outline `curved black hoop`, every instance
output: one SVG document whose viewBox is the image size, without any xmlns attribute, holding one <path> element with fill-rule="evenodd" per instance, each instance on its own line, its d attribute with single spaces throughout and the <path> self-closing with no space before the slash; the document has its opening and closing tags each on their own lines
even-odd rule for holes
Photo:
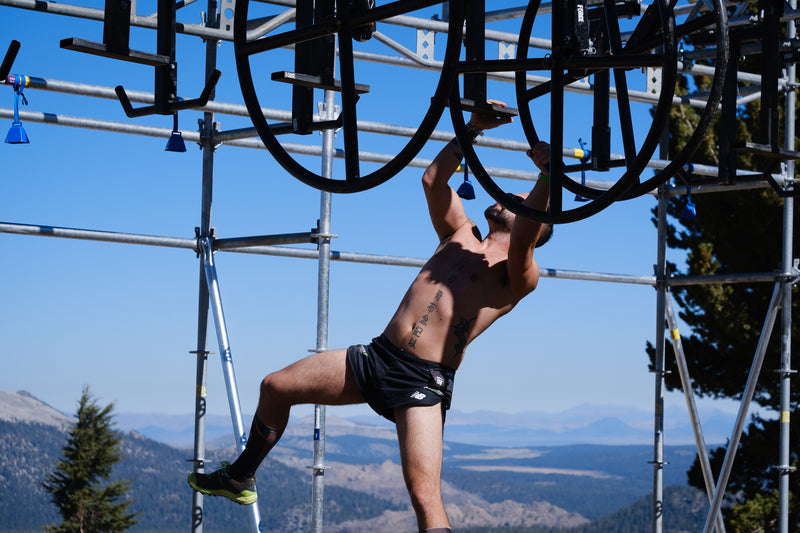
<svg viewBox="0 0 800 533">
<path fill-rule="evenodd" d="M 241 0 L 237 7 L 234 18 L 234 45 L 239 81 L 248 112 L 263 143 L 279 164 L 293 176 L 305 184 L 320 190 L 337 193 L 350 193 L 366 190 L 385 182 L 406 167 L 424 145 L 441 117 L 456 76 L 455 68 L 460 50 L 464 19 L 463 0 L 450 0 L 448 39 L 443 64 L 436 89 L 424 118 L 410 139 L 394 158 L 373 172 L 360 177 L 356 104 L 358 98 L 354 77 L 352 41 L 354 29 L 394 16 L 442 3 L 430 0 L 399 0 L 358 13 L 344 8 L 348 1 L 337 0 L 338 13 L 332 19 L 306 27 L 253 40 L 247 41 L 248 0 Z M 263 115 L 253 82 L 250 57 L 260 53 L 330 35 L 338 35 L 342 99 L 341 124 L 344 140 L 345 176 L 341 178 L 326 178 L 306 168 L 293 158 L 280 143 Z"/>
<path fill-rule="evenodd" d="M 676 27 L 676 36 L 681 38 L 713 25 L 714 30 L 713 34 L 716 45 L 715 67 L 711 88 L 697 124 L 692 134 L 683 146 L 664 168 L 656 171 L 649 179 L 635 183 L 621 196 L 619 200 L 628 200 L 650 192 L 677 174 L 680 169 L 684 167 L 702 142 L 707 131 L 720 107 L 728 64 L 730 59 L 728 16 L 723 0 L 713 0 L 714 11 L 690 20 Z M 602 190 L 589 187 L 570 179 L 564 185 L 566 189 L 578 195 L 588 198 L 595 198 L 602 194 Z M 639 34 L 631 37 L 627 46 L 632 46 L 632 42 L 642 42 L 646 39 Z"/>
<path fill-rule="evenodd" d="M 520 30 L 516 61 L 504 70 L 516 70 L 516 89 L 521 122 L 529 144 L 534 145 L 540 140 L 536 132 L 529 107 L 532 100 L 549 92 L 551 96 L 551 132 L 550 206 L 547 211 L 534 209 L 512 201 L 500 187 L 488 176 L 467 139 L 463 116 L 455 107 L 458 99 L 455 95 L 451 96 L 451 115 L 466 157 L 475 177 L 492 197 L 513 213 L 542 222 L 564 223 L 583 219 L 596 213 L 622 197 L 637 180 L 658 145 L 661 133 L 666 126 L 677 72 L 677 55 L 674 18 L 671 9 L 664 0 L 657 0 L 640 20 L 638 26 L 646 24 L 648 36 L 656 34 L 658 38 L 634 49 L 623 43 L 620 35 L 615 1 L 606 0 L 603 8 L 608 24 L 609 53 L 596 54 L 568 54 L 559 46 L 554 47 L 552 56 L 538 59 L 527 57 L 533 22 L 539 7 L 539 0 L 533 0 L 529 4 Z M 563 97 L 565 85 L 591 73 L 613 71 L 617 82 L 618 104 L 627 169 L 611 188 L 598 194 L 578 207 L 563 209 L 563 188 L 570 188 L 572 180 L 563 174 Z M 651 126 L 640 148 L 636 148 L 629 108 L 625 70 L 655 65 L 662 69 L 662 89 Z M 552 43 L 564 42 L 564 13 L 563 2 L 553 3 Z M 528 89 L 526 74 L 528 70 L 550 70 L 550 82 Z M 465 70 L 473 66 L 459 66 Z"/>
</svg>

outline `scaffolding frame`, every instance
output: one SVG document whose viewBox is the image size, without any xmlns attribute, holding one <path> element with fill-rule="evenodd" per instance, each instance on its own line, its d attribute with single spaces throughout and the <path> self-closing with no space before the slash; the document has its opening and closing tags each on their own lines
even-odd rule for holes
<svg viewBox="0 0 800 533">
<path fill-rule="evenodd" d="M 781 308 L 780 428 L 779 463 L 779 533 L 788 533 L 788 502 L 790 463 L 789 429 L 791 361 L 792 287 L 800 276 L 793 248 L 794 197 L 784 197 L 782 256 L 778 272 L 704 276 L 674 276 L 666 272 L 666 207 L 670 197 L 688 192 L 686 186 L 664 185 L 649 194 L 657 196 L 658 252 L 653 277 L 540 268 L 541 277 L 654 286 L 656 290 L 656 339 L 655 378 L 653 532 L 663 531 L 663 413 L 665 330 L 670 332 L 710 502 L 704 533 L 725 531 L 721 513 L 722 500 L 764 358 L 766 346 Z M 183 133 L 202 148 L 202 191 L 200 224 L 193 239 L 2 222 L 0 233 L 87 240 L 187 249 L 195 251 L 200 259 L 196 350 L 196 399 L 193 462 L 197 471 L 202 471 L 205 459 L 205 416 L 209 313 L 213 316 L 238 451 L 247 443 L 213 255 L 218 251 L 310 259 L 318 261 L 318 302 L 316 352 L 327 350 L 330 261 L 339 261 L 420 268 L 426 259 L 331 250 L 331 193 L 321 192 L 319 221 L 311 232 L 218 239 L 211 224 L 214 151 L 219 144 L 263 150 L 253 128 L 220 132 L 214 121 L 215 113 L 248 116 L 245 106 L 216 102 L 213 96 L 204 109 L 198 132 Z M 667 294 L 671 287 L 699 284 L 774 282 L 774 289 L 719 479 L 714 484 L 672 303 Z M 21 111 L 18 116 L 26 121 L 144 136 L 168 137 L 170 129 L 86 118 Z M 325 406 L 315 406 L 311 527 L 315 533 L 322 532 L 324 492 Z M 183 25 L 182 32 L 206 40 L 206 76 L 216 69 L 216 42 L 232 39 L 231 31 L 213 27 L 210 21 L 222 19 L 224 10 L 235 3 L 208 1 L 208 13 L 217 13 L 204 25 Z M 0 5 L 93 20 L 103 20 L 104 10 L 33 0 L 0 0 Z M 96 98 L 117 99 L 113 88 L 32 77 L 29 88 Z M 415 68 L 436 69 L 441 64 L 416 58 L 386 36 L 377 38 L 404 57 L 356 53 L 356 59 Z M 282 142 L 289 152 L 320 156 L 323 175 L 330 176 L 334 159 L 343 156 L 333 148 L 334 131 L 327 129 L 320 147 Z M 757 172 L 738 170 L 736 185 L 702 185 L 693 187 L 695 194 L 768 187 Z M 794 151 L 795 92 L 786 90 L 785 150 Z M 428 31 L 447 32 L 447 23 L 402 16 L 391 19 L 393 23 Z M 412 136 L 414 129 L 359 120 L 359 130 L 398 136 Z M 203 532 L 203 495 L 194 491 L 192 506 L 192 532 Z M 537 174 L 511 169 L 486 167 L 490 175 L 534 182 Z M 502 150 L 525 150 L 527 143 L 485 137 L 481 145 Z M 779 185 L 797 188 L 791 159 L 772 178 Z M 135 1 L 130 25 L 156 29 L 155 18 L 135 15 Z M 326 91 L 322 118 L 334 118 L 334 92 Z M 795 64 L 790 63 L 781 82 L 785 88 L 797 86 Z M 486 13 L 487 19 L 520 16 L 525 7 Z M 391 155 L 359 152 L 360 160 L 385 164 Z M 130 102 L 153 103 L 153 93 L 129 91 Z M 292 113 L 271 108 L 263 111 L 268 118 L 289 121 Z M 248 507 L 253 531 L 261 531 L 257 503 Z M 716 177 L 718 168 L 695 164 L 694 174 Z M 486 40 L 514 41 L 513 35 L 487 30 Z M 683 73 L 709 74 L 706 67 L 680 64 Z M 674 104 L 703 107 L 703 100 L 675 97 Z M 434 131 L 429 140 L 450 141 L 453 132 Z M 649 161 L 648 168 L 662 169 L 670 162 L 663 157 Z M 425 169 L 431 160 L 415 157 L 408 166 Z M 632 92 L 631 101 L 654 102 L 649 94 Z M 317 250 L 284 247 L 292 243 L 316 243 Z M 588 94 L 588 84 L 574 84 L 566 90 Z M 757 82 L 757 75 L 738 72 L 741 81 Z M 742 96 L 737 103 L 743 104 L 760 96 L 756 92 Z M 790 0 L 790 19 L 799 18 L 795 0 Z M 269 0 L 272 4 L 294 7 L 294 0 Z M 613 184 L 587 179 L 587 185 L 602 188 Z M 12 118 L 13 110 L 0 108 L 0 118 Z M 795 38 L 795 25 L 787 23 L 788 39 Z M 539 46 L 548 47 L 550 41 L 531 39 Z M 575 150 L 564 148 L 564 156 L 575 157 Z M 495 73 L 490 78 L 500 80 L 510 77 Z M 533 83 L 546 80 L 528 76 Z"/>
</svg>

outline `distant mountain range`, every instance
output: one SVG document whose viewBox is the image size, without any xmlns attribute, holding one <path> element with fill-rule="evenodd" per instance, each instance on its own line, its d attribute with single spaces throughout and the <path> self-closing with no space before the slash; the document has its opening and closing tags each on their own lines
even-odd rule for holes
<svg viewBox="0 0 800 533">
<path fill-rule="evenodd" d="M 607 445 L 652 444 L 654 423 L 652 413 L 642 409 L 610 405 L 585 405 L 560 412 L 531 411 L 511 414 L 488 411 L 466 413 L 455 410 L 448 412 L 445 433 L 445 440 L 487 446 L 556 446 L 578 444 L 602 444 Z M 133 430 L 154 440 L 181 447 L 193 446 L 194 426 L 194 414 L 176 415 L 120 413 L 115 417 L 120 429 Z M 365 434 L 372 434 L 379 428 L 389 429 L 390 437 L 394 438 L 394 426 L 377 416 L 357 416 L 344 419 L 328 414 L 326 425 L 328 431 L 352 432 L 359 428 Z M 701 419 L 706 445 L 723 445 L 730 436 L 735 416 L 720 410 L 704 413 L 706 418 Z M 695 441 L 688 416 L 684 411 L 667 414 L 664 422 L 666 439 L 670 444 L 693 445 Z M 226 446 L 233 442 L 230 416 L 209 414 L 206 418 L 206 439 L 213 444 Z M 287 431 L 310 435 L 311 417 L 301 421 L 293 421 Z M 244 421 L 248 429 L 251 415 L 247 415 Z"/>
<path fill-rule="evenodd" d="M 652 445 L 577 444 L 558 446 L 504 446 L 458 442 L 447 434 L 443 470 L 443 491 L 449 513 L 459 531 L 496 533 L 609 533 L 650 530 L 648 493 L 652 490 Z M 358 533 L 372 531 L 415 531 L 414 520 L 402 479 L 394 429 L 388 425 L 329 417 L 327 425 L 325 487 L 325 533 Z M 0 494 L 0 531 L 33 531 L 58 519 L 38 481 L 42 479 L 58 460 L 72 418 L 56 411 L 27 393 L 0 392 L 0 476 L 5 488 Z M 123 434 L 124 461 L 115 468 L 116 477 L 134 480 L 131 495 L 134 510 L 142 513 L 133 533 L 183 531 L 188 527 L 192 493 L 185 483 L 190 453 L 185 447 L 184 417 L 113 415 L 121 430 L 132 424 L 138 429 Z M 308 531 L 310 514 L 310 419 L 297 420 L 258 472 L 259 500 L 264 531 L 283 532 Z M 664 453 L 670 464 L 664 470 L 665 485 L 669 485 L 664 510 L 665 533 L 697 531 L 702 527 L 707 500 L 704 494 L 685 486 L 685 473 L 695 456 L 693 446 L 667 446 Z M 483 434 L 486 428 L 515 428 L 504 435 L 512 440 L 544 431 L 544 418 L 525 417 L 527 424 L 511 416 L 455 413 L 448 421 L 466 441 Z M 248 531 L 247 515 L 242 508 L 219 498 L 205 498 L 204 531 Z M 235 456 L 229 428 L 218 451 L 209 443 L 206 459 L 208 469 Z M 161 431 L 159 440 L 178 439 L 182 449 L 164 445 L 151 437 Z M 612 420 L 597 419 L 599 427 L 613 426 Z"/>
<path fill-rule="evenodd" d="M 487 446 L 557 446 L 577 444 L 597 444 L 612 445 L 651 444 L 653 440 L 653 413 L 643 409 L 637 409 L 626 406 L 591 404 L 558 412 L 530 411 L 510 414 L 491 411 L 462 412 L 455 410 L 448 412 L 445 434 L 445 440 Z M 194 435 L 194 416 L 191 412 L 183 415 L 170 415 L 155 413 L 117 413 L 114 418 L 119 430 L 135 432 L 154 440 L 178 447 L 192 448 Z M 386 438 L 394 438 L 394 426 L 376 415 L 341 418 L 329 415 L 326 424 L 327 432 L 354 433 L 373 436 L 381 429 L 388 431 Z M 705 441 L 708 446 L 723 444 L 729 439 L 736 415 L 716 409 L 703 413 L 702 426 Z M 664 422 L 666 440 L 673 445 L 693 445 L 695 441 L 688 415 L 684 411 L 666 412 Z M 224 447 L 233 443 L 232 424 L 229 416 L 212 414 L 206 417 L 206 438 L 209 447 Z M 25 420 L 23 398 L 34 398 L 28 392 L 8 393 L 0 392 L 0 418 Z M 309 435 L 312 418 L 293 420 L 287 430 L 289 434 Z M 48 415 L 62 424 L 69 423 L 70 416 L 52 409 Z M 246 414 L 244 422 L 249 429 L 251 415 Z"/>
</svg>

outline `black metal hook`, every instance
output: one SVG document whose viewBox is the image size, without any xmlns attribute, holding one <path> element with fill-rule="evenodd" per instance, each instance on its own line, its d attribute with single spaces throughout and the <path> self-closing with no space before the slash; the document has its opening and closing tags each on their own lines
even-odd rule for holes
<svg viewBox="0 0 800 533">
<path fill-rule="evenodd" d="M 61 41 L 60 47 L 121 60 L 155 66 L 155 105 L 134 109 L 123 87 L 119 85 L 114 89 L 127 116 L 131 118 L 154 114 L 170 115 L 180 110 L 202 107 L 207 104 L 221 75 L 220 70 L 215 70 L 209 77 L 199 98 L 186 100 L 177 97 L 176 64 L 175 60 L 176 8 L 175 0 L 158 0 L 157 23 L 157 54 L 152 54 L 129 49 L 129 42 L 131 3 L 106 0 L 104 15 L 104 35 L 103 44 L 72 38 Z"/>
<path fill-rule="evenodd" d="M 16 58 L 16 56 L 20 48 L 20 41 L 12 40 L 7 51 L 0 67 L 0 83 L 4 82 L 10 71 Z"/>
<path fill-rule="evenodd" d="M 211 74 L 200 96 L 196 99 L 184 100 L 179 98 L 175 100 L 169 100 L 158 102 L 154 105 L 134 109 L 126 92 L 122 85 L 115 86 L 115 91 L 126 114 L 130 118 L 139 117 L 154 114 L 172 114 L 177 111 L 181 110 L 204 107 L 208 102 L 212 92 L 221 76 L 221 72 L 215 69 Z"/>
</svg>

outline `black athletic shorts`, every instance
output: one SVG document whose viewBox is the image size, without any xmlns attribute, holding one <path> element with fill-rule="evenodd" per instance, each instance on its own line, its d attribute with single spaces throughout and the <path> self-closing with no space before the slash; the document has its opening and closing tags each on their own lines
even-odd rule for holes
<svg viewBox="0 0 800 533">
<path fill-rule="evenodd" d="M 347 359 L 359 390 L 366 401 L 375 412 L 395 423 L 394 408 L 412 405 L 434 405 L 441 402 L 443 416 L 450 407 L 455 371 L 451 368 L 418 357 L 395 346 L 382 335 L 367 345 L 353 345 L 347 349 Z"/>
</svg>

